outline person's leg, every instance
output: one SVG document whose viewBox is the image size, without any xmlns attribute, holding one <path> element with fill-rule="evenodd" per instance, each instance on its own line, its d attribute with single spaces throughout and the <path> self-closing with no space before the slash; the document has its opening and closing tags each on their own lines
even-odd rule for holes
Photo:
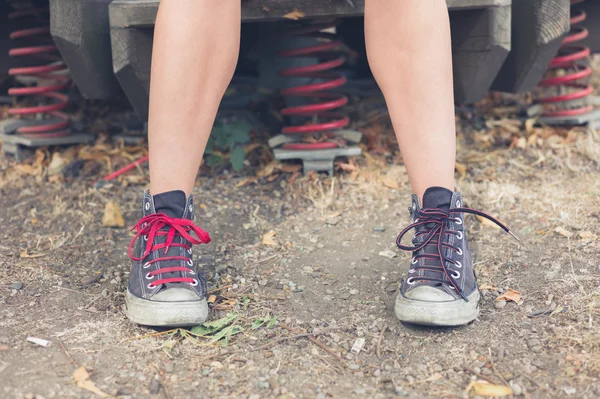
<svg viewBox="0 0 600 399">
<path fill-rule="evenodd" d="M 214 121 L 219 104 L 232 77 L 237 61 L 240 41 L 241 7 L 239 0 L 224 1 L 206 0 L 161 0 L 155 28 L 152 60 L 149 115 L 150 191 L 153 195 L 172 190 L 183 190 L 187 195 L 191 192 Z"/>
<path fill-rule="evenodd" d="M 398 140 L 414 194 L 411 213 L 414 223 L 401 232 L 398 242 L 400 248 L 414 252 L 407 278 L 402 283 L 395 307 L 396 317 L 405 322 L 432 325 L 460 325 L 472 321 L 478 314 L 477 302 L 479 297 L 472 268 L 471 256 L 466 243 L 462 212 L 454 209 L 462 206 L 461 194 L 453 192 L 455 159 L 455 129 L 449 18 L 445 0 L 366 0 L 365 31 L 368 58 L 373 73 L 384 95 Z M 410 229 L 415 229 L 415 247 L 401 245 L 401 239 Z"/>
<path fill-rule="evenodd" d="M 210 242 L 209 235 L 193 223 L 193 206 L 191 192 L 214 121 L 219 104 L 232 77 L 237 61 L 240 40 L 241 10 L 240 0 L 161 0 L 155 27 L 151 74 L 149 119 L 150 193 L 144 193 L 142 218 L 135 227 L 137 232 L 129 248 L 132 265 L 126 297 L 126 315 L 135 323 L 154 326 L 188 326 L 201 324 L 207 317 L 206 282 L 194 267 L 191 245 Z"/>
<path fill-rule="evenodd" d="M 453 190 L 455 161 L 455 129 L 452 66 L 448 12 L 445 0 L 367 0 L 365 6 L 365 35 L 368 58 L 372 72 L 385 97 L 413 191 L 421 200 L 427 187 L 440 186 Z"/>
</svg>

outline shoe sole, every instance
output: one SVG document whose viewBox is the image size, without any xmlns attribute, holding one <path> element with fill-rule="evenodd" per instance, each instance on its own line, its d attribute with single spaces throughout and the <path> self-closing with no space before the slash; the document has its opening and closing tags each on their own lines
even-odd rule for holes
<svg viewBox="0 0 600 399">
<path fill-rule="evenodd" d="M 468 296 L 468 302 L 462 299 L 453 301 L 443 302 L 429 302 L 409 299 L 399 294 L 395 303 L 395 314 L 400 321 L 413 324 L 429 326 L 455 326 L 466 325 L 475 319 L 479 313 L 479 304 L 480 295 L 477 290 Z"/>
<path fill-rule="evenodd" d="M 127 290 L 125 301 L 126 307 L 125 313 L 129 320 L 139 325 L 158 327 L 187 327 L 199 325 L 205 322 L 208 316 L 208 307 L 206 299 L 195 301 L 167 302 L 153 301 L 137 297 Z"/>
</svg>

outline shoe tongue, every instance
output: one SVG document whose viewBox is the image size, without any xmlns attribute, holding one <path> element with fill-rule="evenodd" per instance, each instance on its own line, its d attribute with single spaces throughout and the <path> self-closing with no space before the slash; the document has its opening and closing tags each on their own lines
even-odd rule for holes
<svg viewBox="0 0 600 399">
<path fill-rule="evenodd" d="M 453 193 L 452 191 L 442 187 L 429 187 L 425 192 L 423 196 L 423 208 L 437 208 L 445 210 L 449 210 L 452 199 Z"/>
<path fill-rule="evenodd" d="M 175 190 L 158 194 L 153 196 L 156 213 L 163 213 L 170 217 L 175 218 L 182 218 L 183 216 L 187 201 L 186 195 L 183 191 L 179 190 Z"/>
</svg>

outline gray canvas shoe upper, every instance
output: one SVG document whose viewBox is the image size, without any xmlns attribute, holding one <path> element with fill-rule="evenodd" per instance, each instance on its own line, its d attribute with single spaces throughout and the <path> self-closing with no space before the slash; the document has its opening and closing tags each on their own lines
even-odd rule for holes
<svg viewBox="0 0 600 399">
<path fill-rule="evenodd" d="M 132 260 L 132 267 L 130 275 L 128 290 L 132 295 L 141 299 L 172 302 L 191 301 L 204 299 L 206 292 L 206 280 L 195 270 L 192 253 L 192 245 L 211 242 L 208 234 L 193 223 L 193 195 L 189 196 L 182 214 L 178 217 L 173 217 L 163 213 L 156 213 L 153 197 L 145 191 L 143 198 L 142 209 L 142 218 L 132 230 L 136 230 L 136 234 L 129 247 L 129 254 Z"/>
<path fill-rule="evenodd" d="M 490 220 L 507 232 L 514 236 L 506 226 L 483 212 L 463 207 L 463 201 L 460 192 L 453 192 L 441 187 L 431 187 L 425 193 L 423 199 L 423 207 L 420 206 L 418 197 L 413 195 L 410 211 L 413 222 L 398 235 L 397 244 L 400 249 L 413 252 L 407 278 L 401 282 L 400 295 L 408 299 L 439 302 L 463 299 L 467 302 L 469 296 L 477 290 L 472 257 L 467 242 L 464 224 L 464 214 L 469 213 L 479 215 Z M 411 246 L 402 245 L 401 241 L 404 235 L 413 229 L 416 231 Z"/>
</svg>

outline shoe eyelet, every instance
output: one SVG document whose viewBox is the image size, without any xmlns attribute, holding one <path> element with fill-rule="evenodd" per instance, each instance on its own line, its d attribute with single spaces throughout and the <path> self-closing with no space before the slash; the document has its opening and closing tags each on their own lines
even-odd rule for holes
<svg viewBox="0 0 600 399">
<path fill-rule="evenodd" d="M 193 261 L 192 259 L 188 259 L 188 261 L 186 262 L 188 266 L 191 266 L 189 267 L 193 266 Z"/>
<path fill-rule="evenodd" d="M 153 290 L 155 288 L 157 288 L 151 284 L 153 283 L 149 283 L 147 286 L 148 289 Z"/>
<path fill-rule="evenodd" d="M 460 261 L 456 261 L 455 266 L 458 268 L 462 268 L 463 266 L 461 262 Z"/>
<path fill-rule="evenodd" d="M 460 272 L 456 271 L 452 270 L 454 271 L 451 271 L 451 276 L 453 279 L 457 279 L 460 278 Z"/>
<path fill-rule="evenodd" d="M 143 238 L 144 241 L 148 241 L 148 236 L 146 235 L 144 235 Z"/>
<path fill-rule="evenodd" d="M 410 274 L 412 274 L 416 272 L 416 269 L 409 269 L 408 272 Z"/>
<path fill-rule="evenodd" d="M 418 261 L 414 256 L 411 260 L 411 264 L 417 264 L 418 262 Z"/>
<path fill-rule="evenodd" d="M 419 222 L 419 218 L 416 218 L 414 222 L 415 223 Z"/>
<path fill-rule="evenodd" d="M 150 203 L 148 202 L 147 201 L 144 207 L 146 211 L 149 211 L 150 209 Z"/>
<path fill-rule="evenodd" d="M 150 276 L 150 272 L 146 274 L 145 277 L 147 280 L 151 280 L 154 279 L 155 276 Z"/>
<path fill-rule="evenodd" d="M 456 250 L 457 255 L 462 255 L 463 253 L 462 249 L 461 248 L 457 248 L 457 252 Z"/>
<path fill-rule="evenodd" d="M 190 203 L 188 210 L 189 209 L 190 214 L 192 211 L 193 213 L 193 207 Z"/>
<path fill-rule="evenodd" d="M 409 277 L 406 281 L 407 284 L 411 285 L 415 284 L 415 282 L 412 277 Z"/>
<path fill-rule="evenodd" d="M 460 230 L 457 234 L 457 238 L 458 240 L 462 240 L 463 238 L 463 234 Z"/>
<path fill-rule="evenodd" d="M 195 271 L 191 270 L 187 272 L 190 274 L 194 275 L 197 273 Z"/>
<path fill-rule="evenodd" d="M 458 217 L 454 219 L 455 223 L 459 225 L 462 225 L 463 223 L 461 218 Z"/>
<path fill-rule="evenodd" d="M 188 283 L 192 286 L 197 286 L 198 284 L 198 280 L 194 279 L 193 282 L 194 283 Z"/>
<path fill-rule="evenodd" d="M 143 268 L 146 269 L 152 265 L 148 262 L 146 262 L 145 264 L 144 262 Z"/>
<path fill-rule="evenodd" d="M 456 207 L 459 208 L 460 208 L 461 205 L 460 200 L 457 200 L 456 203 Z"/>
<path fill-rule="evenodd" d="M 192 254 L 192 250 L 193 249 L 189 248 L 187 249 L 187 253 L 191 255 Z"/>
</svg>

